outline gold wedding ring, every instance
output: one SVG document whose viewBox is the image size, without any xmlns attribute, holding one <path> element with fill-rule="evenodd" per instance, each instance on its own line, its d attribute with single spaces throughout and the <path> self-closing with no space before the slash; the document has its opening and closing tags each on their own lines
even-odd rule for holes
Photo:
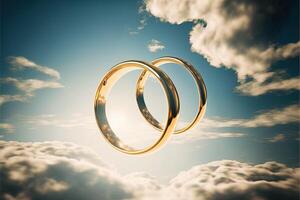
<svg viewBox="0 0 300 200">
<path fill-rule="evenodd" d="M 94 104 L 95 114 L 97 123 L 105 139 L 115 148 L 123 153 L 132 154 L 142 154 L 156 150 L 164 144 L 172 133 L 178 134 L 186 131 L 195 126 L 197 122 L 199 122 L 205 113 L 207 93 L 205 85 L 201 76 L 195 69 L 194 67 L 181 59 L 173 57 L 163 57 L 153 61 L 151 64 L 141 61 L 132 60 L 123 62 L 116 65 L 107 73 L 103 77 L 97 89 Z M 162 132 L 160 137 L 153 144 L 141 149 L 136 149 L 124 143 L 117 136 L 111 128 L 108 122 L 106 112 L 106 100 L 112 87 L 122 76 L 131 71 L 137 69 L 141 69 L 143 70 L 137 82 L 136 99 L 140 110 L 145 119 L 154 127 Z M 175 131 L 175 129 L 179 115 L 180 103 L 176 88 L 168 75 L 161 70 L 159 66 L 168 63 L 172 63 L 184 66 L 192 76 L 197 86 L 199 99 L 199 104 L 197 108 L 197 113 L 193 121 L 183 128 Z M 147 108 L 144 99 L 143 92 L 146 81 L 150 74 L 157 78 L 164 90 L 165 96 L 167 97 L 168 113 L 168 117 L 165 126 L 158 122 L 151 114 Z"/>
<path fill-rule="evenodd" d="M 207 92 L 206 87 L 203 80 L 201 76 L 191 64 L 189 64 L 183 60 L 175 57 L 161 57 L 151 62 L 151 64 L 157 67 L 161 66 L 161 65 L 170 63 L 182 65 L 192 76 L 197 87 L 198 92 L 199 102 L 196 115 L 192 122 L 188 124 L 183 128 L 174 131 L 174 134 L 182 133 L 190 129 L 196 125 L 200 121 L 204 115 L 206 107 Z M 151 73 L 146 70 L 144 70 L 141 74 L 138 80 L 137 84 L 136 97 L 138 104 L 139 109 L 144 117 L 152 126 L 162 132 L 163 127 L 151 114 L 147 108 L 145 102 L 143 93 L 145 84 L 148 78 Z"/>
</svg>

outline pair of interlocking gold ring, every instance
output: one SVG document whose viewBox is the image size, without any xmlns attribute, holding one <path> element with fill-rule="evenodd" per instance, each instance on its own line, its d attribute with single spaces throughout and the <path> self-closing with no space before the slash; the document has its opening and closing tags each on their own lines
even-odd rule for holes
<svg viewBox="0 0 300 200">
<path fill-rule="evenodd" d="M 175 57 L 162 57 L 151 62 L 151 64 L 142 61 L 132 60 L 123 62 L 116 65 L 107 73 L 104 76 L 99 85 L 96 93 L 94 105 L 96 120 L 99 127 L 106 140 L 115 148 L 123 153 L 132 154 L 142 154 L 156 150 L 164 144 L 172 133 L 177 134 L 183 133 L 196 125 L 201 119 L 205 113 L 207 94 L 206 87 L 201 76 L 191 64 L 189 64 L 183 60 Z M 106 114 L 106 99 L 113 85 L 125 74 L 136 69 L 141 69 L 143 70 L 137 82 L 136 93 L 136 98 L 139 109 L 146 120 L 155 128 L 162 132 L 160 137 L 153 144 L 142 149 L 136 149 L 125 144 L 120 140 L 111 128 L 108 122 Z M 180 103 L 177 91 L 173 83 L 167 74 L 160 69 L 159 66 L 169 63 L 182 65 L 192 76 L 196 84 L 199 98 L 199 102 L 196 115 L 192 122 L 182 129 L 175 130 L 176 125 L 179 117 Z M 154 75 L 159 81 L 164 90 L 167 99 L 168 109 L 168 117 L 165 126 L 158 122 L 150 113 L 145 104 L 143 92 L 146 81 L 150 74 Z"/>
</svg>

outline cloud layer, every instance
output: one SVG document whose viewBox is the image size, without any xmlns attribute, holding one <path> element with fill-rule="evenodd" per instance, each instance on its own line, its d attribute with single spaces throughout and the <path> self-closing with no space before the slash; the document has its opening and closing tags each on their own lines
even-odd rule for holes
<svg viewBox="0 0 300 200">
<path fill-rule="evenodd" d="M 284 165 L 276 162 L 269 162 L 258 165 L 251 165 L 229 160 L 223 160 L 209 163 L 204 165 L 196 166 L 189 170 L 181 173 L 171 181 L 171 188 L 178 193 L 178 199 L 193 199 L 214 200 L 223 199 L 238 200 L 243 199 L 247 200 L 268 199 L 298 199 L 299 195 L 299 168 L 295 169 L 288 168 Z"/>
<path fill-rule="evenodd" d="M 1 179 L 2 199 L 8 200 L 13 199 L 23 200 L 32 199 L 107 199 L 119 199 L 131 197 L 132 193 L 124 180 L 112 170 L 109 170 L 105 163 L 100 160 L 97 155 L 89 150 L 70 143 L 51 142 L 41 143 L 29 143 L 7 142 L 0 142 L 1 151 L 0 155 L 1 169 Z"/>
<path fill-rule="evenodd" d="M 100 159 L 98 155 L 86 148 L 70 143 L 54 142 L 29 143 L 0 141 L 0 152 L 1 198 L 6 200 L 19 199 L 17 200 L 40 199 L 135 199 L 175 199 L 179 200 L 188 199 L 214 200 L 217 199 L 242 199 L 251 200 L 262 199 L 266 200 L 283 199 L 295 200 L 298 199 L 299 181 L 299 168 L 290 168 L 282 164 L 275 162 L 269 162 L 258 165 L 252 165 L 236 161 L 226 160 L 218 161 L 196 166 L 189 170 L 181 172 L 166 185 L 160 184 L 152 177 L 144 173 L 135 173 L 124 176 L 122 176 L 112 169 Z"/>
<path fill-rule="evenodd" d="M 191 50 L 205 57 L 213 67 L 225 67 L 234 70 L 236 73 L 240 84 L 237 88 L 237 90 L 247 95 L 257 96 L 271 91 L 282 90 L 300 89 L 299 77 L 283 78 L 282 72 L 271 72 L 271 65 L 280 60 L 284 60 L 292 57 L 299 56 L 300 48 L 300 42 L 286 44 L 279 46 L 267 40 L 265 36 L 269 32 L 268 28 L 274 29 L 283 24 L 282 20 L 286 17 L 283 16 L 282 10 L 287 8 L 288 2 L 281 0 L 271 1 L 265 0 L 261 1 L 235 0 L 231 1 L 223 0 L 216 1 L 206 0 L 201 1 L 187 0 L 174 0 L 170 1 L 154 0 L 147 0 L 145 3 L 148 12 L 164 21 L 174 24 L 180 24 L 184 22 L 194 22 L 195 24 L 190 33 Z"/>
</svg>

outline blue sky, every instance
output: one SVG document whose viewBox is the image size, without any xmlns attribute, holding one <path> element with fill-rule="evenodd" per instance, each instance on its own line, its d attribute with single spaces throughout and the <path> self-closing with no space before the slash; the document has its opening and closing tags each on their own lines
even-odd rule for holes
<svg viewBox="0 0 300 200">
<path fill-rule="evenodd" d="M 140 1 L 16 1 L 2 1 L 1 12 L 1 95 L 18 94 L 23 93 L 4 79 L 10 77 L 21 79 L 34 79 L 56 82 L 60 87 L 38 89 L 32 92 L 32 96 L 20 101 L 11 101 L 1 105 L 0 123 L 12 125 L 1 129 L 1 140 L 32 141 L 68 141 L 93 148 L 106 161 L 110 163 L 123 173 L 139 171 L 145 171 L 166 180 L 180 171 L 195 165 L 223 159 L 229 159 L 252 163 L 260 163 L 268 161 L 277 161 L 294 167 L 299 165 L 299 127 L 297 118 L 299 95 L 298 89 L 292 86 L 263 92 L 259 95 L 236 90 L 244 82 L 236 76 L 240 67 L 226 66 L 226 61 L 217 68 L 207 57 L 211 54 L 199 53 L 202 49 L 191 50 L 190 32 L 198 23 L 194 20 L 171 19 L 150 7 L 140 13 L 137 11 L 144 3 Z M 147 61 L 167 55 L 180 57 L 193 64 L 203 77 L 208 91 L 208 108 L 203 122 L 193 130 L 185 133 L 195 139 L 185 139 L 185 135 L 175 139 L 154 154 L 137 157 L 128 156 L 116 151 L 105 142 L 94 120 L 93 101 L 97 85 L 103 75 L 113 66 L 121 61 L 133 59 Z M 241 46 L 249 42 L 249 47 L 263 49 L 273 45 L 278 49 L 289 43 L 297 44 L 299 33 L 299 2 L 295 1 L 287 5 L 289 12 L 278 14 L 268 26 L 257 30 L 257 35 L 253 34 L 254 39 L 242 43 L 243 38 L 238 38 L 231 45 Z M 178 88 L 182 102 L 181 122 L 186 122 L 193 116 L 197 101 L 193 83 L 187 73 L 177 66 L 162 67 L 170 76 Z M 131 112 L 136 105 L 133 97 L 137 73 L 131 73 L 117 86 L 112 97 L 117 105 L 112 104 L 112 109 L 125 115 L 126 120 L 138 120 L 137 116 Z M 283 80 L 299 77 L 299 54 L 283 59 L 275 60 L 265 72 L 276 72 L 276 76 L 264 83 L 277 82 L 283 86 Z M 28 69 L 14 70 L 9 60 L 17 57 L 23 57 L 41 66 L 46 66 L 60 73 L 60 79 L 56 79 L 44 73 Z M 153 80 L 146 87 L 146 102 L 149 101 L 150 109 L 160 117 L 160 111 L 166 109 L 161 90 Z M 152 40 L 158 40 L 164 48 L 155 52 L 150 52 L 148 46 Z M 244 81 L 249 82 L 255 76 L 251 74 Z M 214 138 L 209 138 L 210 133 L 216 134 Z M 225 132 L 230 134 L 226 136 L 218 135 Z M 236 125 L 224 125 L 225 121 Z M 135 133 L 139 138 L 143 132 Z M 207 29 L 211 26 L 208 18 Z M 141 20 L 145 20 L 146 24 L 141 24 Z M 297 112 L 290 116 L 290 111 Z M 208 137 L 202 136 L 207 131 Z M 294 105 L 291 110 L 285 109 Z M 295 51 L 299 52 L 299 46 Z"/>
</svg>

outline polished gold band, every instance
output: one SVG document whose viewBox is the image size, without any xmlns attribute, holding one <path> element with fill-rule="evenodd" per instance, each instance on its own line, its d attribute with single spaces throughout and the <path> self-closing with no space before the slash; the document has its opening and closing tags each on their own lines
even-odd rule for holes
<svg viewBox="0 0 300 200">
<path fill-rule="evenodd" d="M 201 76 L 196 70 L 193 66 L 181 59 L 174 57 L 163 57 L 153 60 L 151 64 L 158 67 L 164 64 L 166 64 L 170 63 L 182 65 L 192 76 L 196 84 L 198 92 L 199 102 L 197 110 L 197 113 L 193 121 L 188 124 L 183 128 L 174 131 L 174 134 L 177 134 L 182 133 L 188 130 L 193 127 L 201 120 L 204 115 L 206 107 L 207 92 L 206 87 L 203 80 Z M 144 70 L 141 74 L 139 78 L 137 83 L 136 98 L 138 105 L 139 108 L 142 114 L 147 121 L 155 128 L 159 130 L 163 130 L 163 127 L 160 122 L 157 121 L 151 114 L 147 108 L 145 102 L 143 93 L 145 84 L 150 74 L 150 72 L 146 70 Z"/>
<path fill-rule="evenodd" d="M 163 57 L 153 61 L 151 64 L 140 61 L 126 61 L 118 64 L 111 69 L 102 79 L 97 89 L 94 105 L 96 120 L 99 128 L 107 141 L 115 148 L 123 153 L 132 154 L 142 154 L 148 152 L 154 151 L 164 144 L 172 133 L 178 134 L 186 131 L 196 125 L 201 119 L 205 113 L 207 93 L 204 82 L 200 74 L 196 71 L 194 67 L 181 59 L 173 57 Z M 143 70 L 137 82 L 136 98 L 140 111 L 147 121 L 154 127 L 162 132 L 159 138 L 153 144 L 142 149 L 136 149 L 125 144 L 119 139 L 109 125 L 106 114 L 106 99 L 113 85 L 125 74 L 136 69 L 141 69 Z M 179 115 L 180 103 L 176 88 L 170 78 L 158 67 L 167 63 L 172 63 L 181 65 L 186 68 L 193 78 L 197 86 L 199 99 L 197 113 L 192 122 L 182 129 L 175 130 L 175 129 Z M 145 104 L 143 92 L 146 81 L 150 74 L 154 75 L 159 81 L 164 90 L 164 92 L 167 98 L 168 112 L 168 118 L 165 126 L 158 122 L 150 113 Z"/>
<path fill-rule="evenodd" d="M 113 67 L 103 78 L 98 87 L 96 94 L 94 105 L 96 120 L 99 128 L 106 139 L 115 148 L 120 151 L 124 153 L 131 154 L 141 154 L 152 151 L 158 148 L 165 143 L 170 135 L 174 131 L 179 115 L 179 98 L 177 92 L 173 83 L 169 77 L 162 71 L 158 68 L 150 64 L 140 61 L 125 61 Z M 123 143 L 115 134 L 111 128 L 108 122 L 105 109 L 106 103 L 106 99 L 112 87 L 119 78 L 125 74 L 136 69 L 140 69 L 149 71 L 152 74 L 158 79 L 164 90 L 165 94 L 167 98 L 168 110 L 168 119 L 161 135 L 157 141 L 153 144 L 143 149 L 135 149 Z"/>
</svg>

